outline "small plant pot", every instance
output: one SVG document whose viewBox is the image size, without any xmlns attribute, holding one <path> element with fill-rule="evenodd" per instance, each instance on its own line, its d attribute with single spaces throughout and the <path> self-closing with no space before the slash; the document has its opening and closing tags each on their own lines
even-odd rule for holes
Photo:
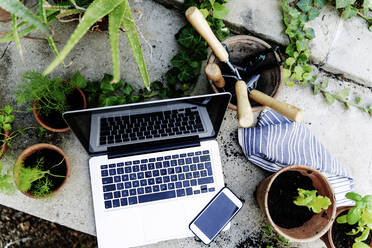
<svg viewBox="0 0 372 248">
<path fill-rule="evenodd" d="M 51 181 L 52 179 L 53 186 L 50 187 L 51 193 L 41 196 L 34 196 L 30 190 L 26 192 L 20 191 L 27 196 L 33 198 L 45 198 L 53 196 L 58 193 L 62 189 L 70 175 L 70 164 L 66 155 L 61 149 L 53 145 L 41 143 L 42 144 L 36 144 L 29 147 L 21 153 L 17 159 L 13 170 L 13 174 L 16 186 L 19 188 L 19 178 L 20 172 L 23 167 L 31 167 L 35 164 L 34 162 L 44 156 L 45 161 L 43 170 L 47 170 L 51 167 L 63 161 L 61 164 L 51 170 L 52 173 L 57 175 L 66 176 L 64 177 L 55 177 L 49 176 Z"/>
<path fill-rule="evenodd" d="M 256 192 L 256 197 L 259 207 L 265 214 L 270 224 L 277 233 L 290 241 L 297 242 L 310 242 L 318 239 L 327 232 L 335 218 L 336 212 L 336 204 L 333 191 L 327 179 L 318 171 L 308 166 L 292 165 L 284 168 L 260 182 Z M 327 210 L 323 210 L 320 214 L 314 214 L 306 207 L 298 207 L 293 202 L 293 198 L 282 201 L 274 207 L 270 208 L 272 204 L 272 199 L 269 200 L 270 190 L 274 188 L 273 193 L 277 190 L 284 192 L 288 189 L 285 187 L 278 187 L 278 182 L 280 181 L 288 183 L 289 187 L 297 187 L 297 184 L 310 184 L 313 189 L 316 189 L 319 195 L 326 196 L 330 199 L 331 203 Z M 293 203 L 294 208 L 299 208 L 300 211 L 294 211 L 292 216 L 288 217 L 288 220 L 293 221 L 297 221 L 297 216 L 302 212 L 304 212 L 306 216 L 300 216 L 303 220 L 305 217 L 305 222 L 301 223 L 300 221 L 296 227 L 288 228 L 281 224 L 280 225 L 273 220 L 277 213 L 285 212 L 290 215 L 292 214 L 292 212 L 288 210 L 293 208 L 289 202 Z M 295 182 L 294 178 L 284 178 L 288 174 L 295 175 L 299 175 L 299 182 Z M 283 210 L 283 206 L 287 206 L 288 205 L 291 207 Z M 277 195 L 271 195 L 273 199 Z M 280 196 L 278 196 L 281 201 Z"/>
<path fill-rule="evenodd" d="M 342 244 L 345 244 L 345 246 L 345 248 L 348 247 L 353 247 L 348 244 L 347 246 L 346 243 L 347 243 L 354 240 L 356 236 L 346 235 L 346 232 L 351 231 L 352 227 L 352 226 L 345 224 L 342 225 L 347 225 L 349 228 L 341 233 L 338 232 L 335 227 L 336 225 L 340 225 L 335 221 L 334 221 L 327 233 L 322 236 L 321 239 L 325 244 L 327 248 L 343 248 L 344 247 L 339 247 L 339 245 L 336 247 L 335 240 L 336 238 L 340 237 L 344 237 L 349 241 L 341 240 Z M 351 206 L 344 206 L 346 207 L 341 207 L 337 208 L 336 215 L 335 219 L 346 212 L 347 211 L 353 207 Z M 372 247 L 372 238 L 371 234 L 370 234 L 367 240 L 368 241 L 369 239 L 369 246 Z"/>
<path fill-rule="evenodd" d="M 1 8 L 0 9 L 0 22 L 9 22 L 11 20 L 11 16 L 9 12 Z"/>
<path fill-rule="evenodd" d="M 272 47 L 269 44 L 262 40 L 252 36 L 244 35 L 237 35 L 224 40 L 223 43 L 227 46 L 229 53 L 229 59 L 234 65 L 243 66 L 245 60 L 250 56 L 258 54 L 263 51 Z M 282 87 L 283 67 L 278 65 L 277 66 L 263 71 L 258 82 L 256 89 L 272 97 L 276 98 Z M 229 78 L 225 78 L 226 84 L 227 85 L 226 90 L 231 92 L 233 96 L 229 105 L 230 109 L 237 111 L 236 100 L 236 96 L 234 96 L 234 90 L 236 79 Z M 223 63 L 218 60 L 212 52 L 208 60 L 208 64 L 215 63 L 219 65 L 223 74 L 225 73 L 232 74 L 230 69 Z M 280 63 L 282 58 L 275 52 L 267 56 L 267 61 L 273 64 Z M 253 111 L 261 111 L 265 107 L 250 99 Z M 208 80 L 214 92 L 223 92 L 221 89 L 217 88 L 211 80 Z M 245 80 L 249 79 L 243 78 Z"/>
<path fill-rule="evenodd" d="M 0 149 L 0 160 L 3 157 L 8 148 L 8 147 L 7 143 L 0 143 L 1 144 Z M 0 130 L 3 132 L 0 135 L 0 140 L 3 139 L 7 139 L 9 137 L 10 133 L 10 131 L 6 131 Z"/>
<path fill-rule="evenodd" d="M 48 130 L 54 132 L 66 132 L 70 130 L 70 129 L 63 119 L 61 114 L 57 112 L 53 112 L 50 116 L 44 116 L 40 113 L 39 108 L 39 104 L 36 100 L 33 103 L 33 114 L 38 123 L 43 127 Z M 88 107 L 87 106 L 87 104 L 86 97 L 82 90 L 74 85 L 68 82 L 67 83 L 72 85 L 75 89 L 75 91 L 69 96 L 67 96 L 67 101 L 72 103 L 70 104 L 73 107 L 69 110 L 76 110 L 84 108 Z M 77 103 L 76 99 L 79 99 Z"/>
</svg>

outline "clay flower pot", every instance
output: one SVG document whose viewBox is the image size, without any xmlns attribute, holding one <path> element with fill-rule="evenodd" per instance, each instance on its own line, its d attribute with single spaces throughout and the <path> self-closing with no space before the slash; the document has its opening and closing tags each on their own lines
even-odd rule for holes
<svg viewBox="0 0 372 248">
<path fill-rule="evenodd" d="M 17 159 L 14 166 L 13 173 L 14 178 L 16 186 L 18 187 L 19 183 L 18 179 L 21 169 L 25 166 L 24 163 L 33 156 L 35 158 L 40 158 L 42 155 L 45 159 L 45 164 L 49 163 L 53 160 L 57 161 L 47 165 L 50 167 L 54 165 L 63 160 L 61 164 L 57 166 L 53 172 L 66 177 L 61 178 L 57 178 L 55 183 L 51 189 L 52 191 L 50 194 L 42 196 L 35 196 L 31 193 L 29 191 L 25 192 L 21 191 L 25 195 L 32 198 L 43 198 L 50 197 L 58 193 L 64 186 L 67 180 L 70 175 L 70 164 L 66 155 L 61 149 L 55 146 L 50 144 L 40 143 L 41 144 L 36 144 L 29 147 L 22 152 Z"/>
<path fill-rule="evenodd" d="M 66 132 L 70 130 L 70 129 L 66 123 L 64 123 L 64 121 L 61 116 L 59 116 L 64 126 L 62 127 L 56 127 L 49 123 L 48 122 L 47 118 L 39 114 L 38 107 L 39 106 L 37 101 L 33 101 L 33 114 L 38 123 L 43 127 L 48 130 L 54 132 Z M 85 95 L 81 89 L 69 82 L 66 82 L 69 84 L 73 86 L 76 90 L 78 96 L 80 97 L 82 105 L 80 108 L 84 108 L 84 110 L 87 106 L 86 96 Z M 78 108 L 77 108 L 75 109 L 80 109 Z"/>
<path fill-rule="evenodd" d="M 10 13 L 5 10 L 1 8 L 0 9 L 0 22 L 9 22 L 11 20 L 11 16 Z"/>
<path fill-rule="evenodd" d="M 327 179 L 318 171 L 308 166 L 292 165 L 284 168 L 260 182 L 256 192 L 256 196 L 259 207 L 265 214 L 270 224 L 277 233 L 287 239 L 294 242 L 310 242 L 318 239 L 326 233 L 331 226 L 336 214 L 336 204 L 333 191 Z M 312 215 L 310 219 L 300 226 L 292 228 L 285 228 L 278 225 L 274 222 L 271 216 L 268 201 L 269 203 L 269 193 L 272 185 L 277 178 L 284 172 L 298 172 L 302 175 L 311 179 L 312 185 L 317 191 L 319 195 L 326 196 L 331 200 L 331 204 L 327 210 L 323 210 L 321 213 Z M 309 211 L 309 210 L 305 207 Z"/>
<path fill-rule="evenodd" d="M 321 237 L 321 239 L 325 244 L 327 248 L 337 248 L 334 243 L 333 238 L 334 224 L 337 222 L 333 222 L 333 226 L 332 224 L 328 232 Z M 337 208 L 335 220 L 341 214 L 346 212 L 347 211 L 353 207 L 351 206 L 344 206 L 346 207 L 341 207 Z M 372 247 L 372 238 L 370 241 L 370 247 Z M 360 235 L 355 235 L 357 236 L 350 236 L 355 238 L 356 237 Z M 351 228 L 350 229 L 351 231 Z"/>
<path fill-rule="evenodd" d="M 223 43 L 228 47 L 229 55 L 230 55 L 229 60 L 236 65 L 242 65 L 243 60 L 251 56 L 271 48 L 269 44 L 262 40 L 252 36 L 244 35 L 237 35 L 224 40 Z M 256 89 L 272 97 L 276 98 L 282 87 L 283 70 L 282 66 L 277 66 L 275 67 L 264 71 L 261 75 Z M 226 65 L 218 60 L 212 52 L 208 60 L 208 64 L 215 63 L 219 65 L 224 75 L 223 68 L 227 68 Z M 281 62 L 280 56 L 276 52 L 274 57 L 271 52 L 267 57 L 271 63 Z M 265 107 L 251 100 L 250 100 L 253 111 L 261 111 Z M 237 111 L 236 101 L 233 97 L 229 105 L 230 109 Z M 221 92 L 214 84 L 211 80 L 208 80 L 214 92 Z M 225 78 L 226 84 L 235 85 L 236 80 Z M 232 74 L 229 69 L 225 70 L 230 74 Z"/>
<path fill-rule="evenodd" d="M 0 148 L 0 159 L 1 159 L 7 150 L 8 146 L 7 143 L 3 143 Z M 9 137 L 10 133 L 10 131 L 3 131 L 3 132 L 0 136 L 0 140 L 3 139 L 5 139 Z"/>
</svg>

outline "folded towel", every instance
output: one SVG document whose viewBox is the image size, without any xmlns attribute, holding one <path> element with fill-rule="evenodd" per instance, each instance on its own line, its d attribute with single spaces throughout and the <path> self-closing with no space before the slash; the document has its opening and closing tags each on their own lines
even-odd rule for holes
<svg viewBox="0 0 372 248">
<path fill-rule="evenodd" d="M 268 171 L 275 172 L 288 165 L 306 165 L 316 169 L 323 173 L 328 179 L 334 191 L 336 200 L 336 206 L 342 206 L 353 205 L 353 201 L 348 200 L 344 195 L 353 190 L 354 180 L 348 173 L 344 167 L 338 162 L 303 124 L 297 123 L 292 121 L 272 110 L 264 110 L 261 114 L 257 126 L 252 128 L 240 128 L 238 132 L 239 143 L 249 161 L 258 166 Z"/>
</svg>

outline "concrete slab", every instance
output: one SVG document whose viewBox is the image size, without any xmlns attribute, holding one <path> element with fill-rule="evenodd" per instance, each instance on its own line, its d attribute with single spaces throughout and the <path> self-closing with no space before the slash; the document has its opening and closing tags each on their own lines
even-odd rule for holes
<svg viewBox="0 0 372 248">
<path fill-rule="evenodd" d="M 333 106 L 328 106 L 322 96 L 313 96 L 310 89 L 284 87 L 279 98 L 306 110 L 306 119 L 305 124 L 344 166 L 348 168 L 356 179 L 356 191 L 364 194 L 372 191 L 372 155 L 369 150 L 372 145 L 372 118 L 356 109 L 345 111 L 343 105 L 336 102 Z M 69 156 L 72 166 L 71 176 L 65 188 L 55 197 L 43 201 L 31 199 L 18 192 L 12 196 L 0 195 L 0 203 L 24 212 L 94 235 L 95 229 L 87 162 L 88 157 L 72 133 L 65 134 L 49 134 L 44 141 L 60 146 Z M 236 113 L 228 109 L 218 139 L 226 183 L 240 198 L 246 200 L 242 210 L 232 222 L 232 228 L 218 237 L 211 247 L 259 247 L 262 233 L 261 227 L 266 219 L 258 208 L 253 195 L 256 185 L 269 174 L 247 161 L 238 145 Z M 146 39 L 153 45 L 152 62 L 150 66 L 151 79 L 160 79 L 169 65 L 170 59 L 178 49 L 173 36 L 184 23 L 182 16 L 152 1 L 144 0 L 130 1 L 133 8 L 145 14 L 136 23 Z M 19 83 L 21 74 L 27 70 L 43 70 L 53 58 L 45 42 L 30 40 L 22 40 L 25 50 L 25 62 L 20 60 L 13 42 L 0 60 L 0 106 L 14 102 L 14 91 Z M 101 78 L 103 73 L 112 71 L 107 35 L 93 33 L 87 35 L 72 52 L 66 61 L 74 61 L 73 65 L 67 68 L 60 67 L 52 75 L 66 77 L 73 74 L 79 68 L 83 75 L 92 80 Z M 141 83 L 127 45 L 124 36 L 120 44 L 123 55 L 122 73 L 124 79 L 136 83 L 139 87 Z M 372 104 L 371 89 L 351 83 L 330 79 L 329 88 L 336 92 L 346 87 L 350 87 L 354 93 L 362 95 L 364 104 Z M 173 240 L 147 246 L 148 247 L 205 247 L 191 238 L 179 240 Z M 26 138 L 17 140 L 13 156 L 17 156 L 26 146 L 41 141 L 33 134 Z M 18 113 L 17 120 L 21 119 L 23 123 L 16 123 L 17 127 L 28 125 L 37 125 L 31 113 Z M 210 92 L 210 88 L 203 75 L 198 84 L 197 93 Z M 319 248 L 324 246 L 320 240 L 309 244 L 294 244 L 295 247 L 306 247 Z M 68 37 L 57 36 L 58 46 L 62 46 Z M 63 30 L 73 30 L 74 24 L 63 24 Z M 145 57 L 150 57 L 150 50 L 144 41 Z M 0 55 L 8 45 L 0 44 Z M 6 26 L 1 23 L 0 30 L 5 30 Z M 325 73 L 320 73 L 320 81 Z M 56 24 L 60 30 L 62 24 Z M 138 13 L 135 18 L 139 19 Z"/>
<path fill-rule="evenodd" d="M 310 27 L 314 29 L 316 35 L 314 39 L 310 41 L 309 46 L 312 54 L 310 59 L 316 64 L 325 64 L 326 60 L 336 36 L 338 33 L 338 27 L 341 25 L 342 19 L 340 18 L 336 9 L 328 5 L 322 9 L 319 17 L 311 21 L 306 24 L 306 28 Z"/>
<path fill-rule="evenodd" d="M 324 69 L 331 72 L 344 74 L 344 76 L 351 79 L 364 84 L 372 88 L 372 57 L 367 55 L 372 54 L 372 32 L 369 31 L 366 23 L 362 18 L 356 17 L 349 20 L 340 22 L 335 39 L 332 44 L 328 57 L 323 66 Z"/>
</svg>

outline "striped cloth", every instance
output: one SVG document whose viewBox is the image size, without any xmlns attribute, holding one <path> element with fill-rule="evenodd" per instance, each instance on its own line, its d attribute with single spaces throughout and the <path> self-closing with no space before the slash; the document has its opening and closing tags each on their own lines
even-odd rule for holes
<svg viewBox="0 0 372 248">
<path fill-rule="evenodd" d="M 341 206 L 353 205 L 353 202 L 344 197 L 347 192 L 353 191 L 354 180 L 337 160 L 333 158 L 327 150 L 303 124 L 297 123 L 292 121 L 272 110 L 264 110 L 261 114 L 260 119 L 256 127 L 252 128 L 240 128 L 238 132 L 239 143 L 249 161 L 258 166 L 270 172 L 275 172 L 288 165 L 306 165 L 315 168 L 324 174 L 328 179 L 335 193 L 336 205 Z"/>
</svg>

